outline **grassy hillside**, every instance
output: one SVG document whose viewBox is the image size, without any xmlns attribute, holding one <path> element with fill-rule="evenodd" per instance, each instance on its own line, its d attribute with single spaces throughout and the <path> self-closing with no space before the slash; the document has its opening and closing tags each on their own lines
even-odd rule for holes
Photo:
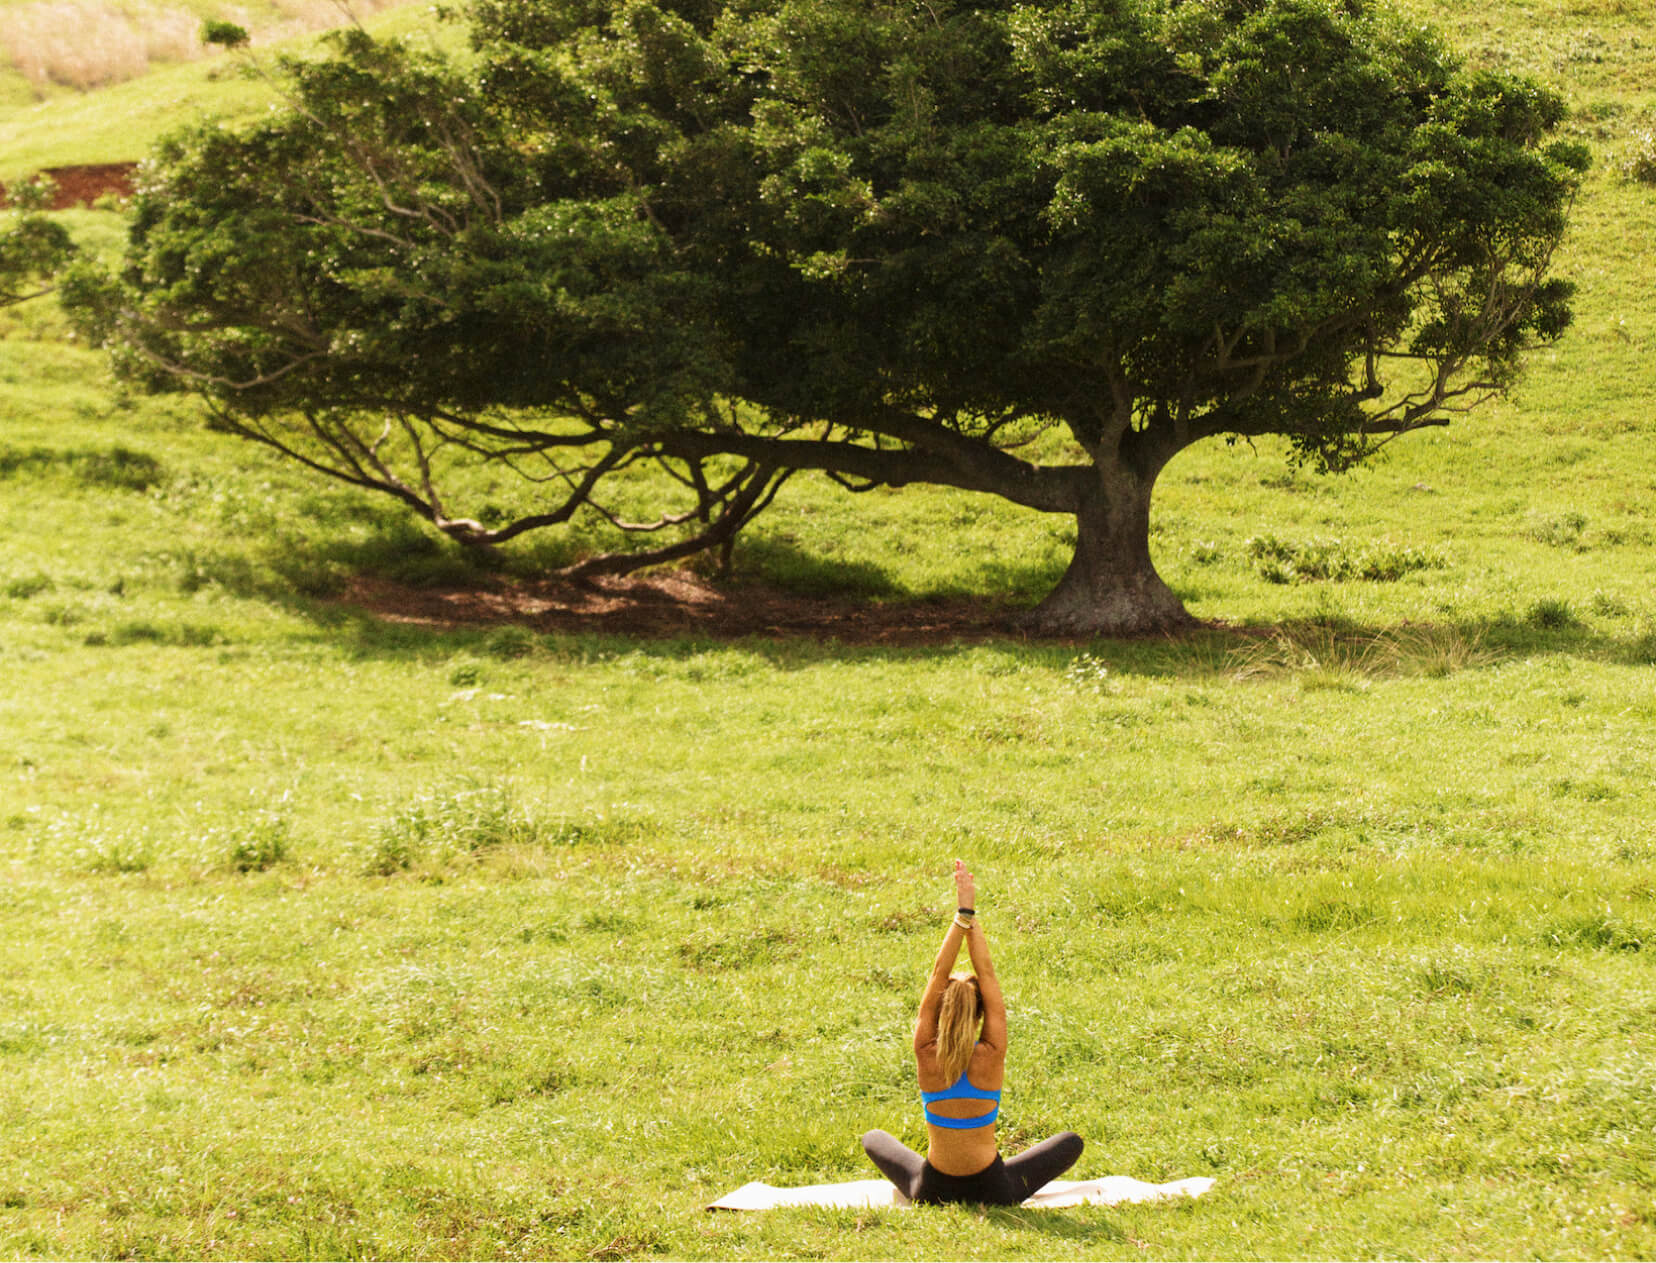
<svg viewBox="0 0 1656 1263">
<path fill-rule="evenodd" d="M 1656 598 L 1653 587 L 1656 191 L 1620 173 L 1656 112 L 1656 48 L 1634 3 L 1424 4 L 1478 60 L 1532 70 L 1566 87 L 1597 158 L 1562 266 L 1581 286 L 1577 325 L 1506 400 L 1339 479 L 1293 472 L 1273 444 L 1188 451 L 1162 480 L 1154 538 L 1158 565 L 1209 630 L 1176 642 L 859 647 L 795 638 L 651 640 L 495 626 L 450 629 L 371 616 L 340 599 L 360 574 L 417 587 L 490 578 L 395 511 L 205 431 L 189 402 L 123 397 L 40 303 L 0 317 L 0 1021 L 0 1253 L 23 1257 L 1619 1257 L 1656 1255 Z M 703 1203 L 751 1178 L 791 1184 L 871 1176 L 855 1137 L 874 1125 L 921 1143 L 905 1030 L 946 914 L 946 861 L 972 857 L 1014 1024 L 1002 1142 L 1011 1149 L 1068 1126 L 1088 1140 L 1077 1176 L 1216 1177 L 1196 1203 L 1111 1210 L 703 1213 Z M 738 552 L 738 582 L 896 602 L 965 594 L 1034 600 L 1066 561 L 1057 524 L 993 501 L 927 489 L 857 496 L 801 478 Z M 88 136 L 156 94 L 152 125 L 171 109 L 155 75 L 81 101 Z M 65 218 L 90 249 L 118 248 L 119 217 L 82 211 Z M 529 574 L 560 546 L 528 544 L 502 561 L 504 578 Z M 0 170 L 47 145 L 7 129 Z M 1322 580 L 1343 562 L 1397 578 Z"/>
<path fill-rule="evenodd" d="M 0 72 L 0 183 L 32 174 L 43 167 L 138 160 L 143 157 L 160 135 L 181 125 L 208 116 L 226 121 L 255 117 L 270 107 L 278 95 L 264 77 L 246 72 L 242 58 L 217 52 L 198 60 L 158 62 L 138 77 L 86 92 L 51 86 L 43 96 L 14 69 Z M 385 36 L 416 35 L 458 45 L 464 37 L 450 25 L 436 22 L 429 5 L 404 2 L 365 19 L 364 26 Z M 281 52 L 299 52 L 316 44 L 318 36 L 290 34 L 279 13 L 267 5 L 261 28 L 259 6 L 239 6 L 253 11 L 245 19 L 272 38 L 259 40 L 255 51 L 262 59 Z M 226 7 L 198 0 L 194 7 L 207 16 L 224 12 Z M 184 33 L 192 50 L 197 46 L 198 21 Z M 0 1 L 0 23 L 8 12 L 25 6 Z"/>
</svg>

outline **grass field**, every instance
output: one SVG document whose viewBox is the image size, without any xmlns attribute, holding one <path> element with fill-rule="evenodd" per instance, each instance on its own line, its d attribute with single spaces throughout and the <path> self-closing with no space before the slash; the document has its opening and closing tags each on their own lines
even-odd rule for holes
<svg viewBox="0 0 1656 1263">
<path fill-rule="evenodd" d="M 1563 268 L 1582 285 L 1576 327 L 1505 401 L 1338 480 L 1294 472 L 1271 445 L 1189 451 L 1162 480 L 1154 548 L 1164 575 L 1209 628 L 1179 641 L 863 647 L 803 639 L 668 640 L 425 627 L 375 619 L 337 599 L 354 573 L 416 585 L 467 581 L 472 565 L 386 507 L 207 432 L 187 401 L 123 398 L 42 303 L 0 319 L 0 1255 L 28 1257 L 1651 1257 L 1656 1251 L 1656 596 L 1652 594 L 1656 313 L 1648 286 L 1656 193 L 1619 170 L 1656 111 L 1656 53 L 1637 4 L 1469 2 L 1432 7 L 1473 55 L 1562 82 L 1598 155 Z M 1013 1017 L 1003 1145 L 1074 1127 L 1088 1142 L 1077 1176 L 1215 1177 L 1198 1202 L 1119 1209 L 706 1214 L 704 1203 L 752 1178 L 786 1185 L 871 1176 L 855 1137 L 875 1125 L 922 1144 L 906 1029 L 947 912 L 947 863 L 969 857 Z M 1035 600 L 1066 560 L 1056 524 L 990 501 L 926 490 L 855 497 L 800 478 L 737 553 L 737 582 L 898 602 L 967 594 Z M 114 123 L 149 77 L 80 99 L 87 134 Z M 89 249 L 116 248 L 119 216 L 81 211 L 65 218 Z M 24 168 L 43 140 L 8 131 L 0 173 Z M 546 552 L 532 545 L 499 564 L 529 574 Z"/>
</svg>

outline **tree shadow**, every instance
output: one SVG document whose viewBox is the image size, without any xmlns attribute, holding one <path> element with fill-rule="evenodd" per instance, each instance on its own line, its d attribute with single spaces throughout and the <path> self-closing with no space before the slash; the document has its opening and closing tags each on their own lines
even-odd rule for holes
<svg viewBox="0 0 1656 1263">
<path fill-rule="evenodd" d="M 906 595 L 878 565 L 810 554 L 783 540 L 756 541 L 733 576 L 722 578 L 687 569 L 648 572 L 581 585 L 536 576 L 520 555 L 509 560 L 462 550 L 400 517 L 371 514 L 350 533 L 331 532 L 323 539 L 276 538 L 250 553 L 185 558 L 182 591 L 213 584 L 234 595 L 271 603 L 311 623 L 315 636 L 366 658 L 446 657 L 462 651 L 505 659 L 539 654 L 593 662 L 625 653 L 671 661 L 737 647 L 785 670 L 823 661 L 972 658 L 991 675 L 1036 665 L 1065 670 L 1085 654 L 1113 674 L 1187 678 L 1301 676 L 1320 672 L 1323 682 L 1407 675 L 1448 676 L 1528 656 L 1577 656 L 1633 665 L 1656 663 L 1656 632 L 1627 617 L 1605 623 L 1584 621 L 1559 602 L 1541 602 L 1472 619 L 1385 623 L 1331 614 L 1262 625 L 1199 623 L 1180 633 L 1127 639 L 1034 636 L 1018 621 L 1030 606 L 1006 594 L 1039 589 L 1048 566 L 1005 567 L 1006 591 Z"/>
</svg>

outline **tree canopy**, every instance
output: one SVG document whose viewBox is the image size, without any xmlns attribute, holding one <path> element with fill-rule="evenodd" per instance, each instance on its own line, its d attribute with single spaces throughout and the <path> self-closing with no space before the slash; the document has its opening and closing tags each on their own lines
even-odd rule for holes
<svg viewBox="0 0 1656 1263">
<path fill-rule="evenodd" d="M 1186 616 L 1151 564 L 1147 529 L 1155 476 L 1179 450 L 1213 436 L 1287 435 L 1299 455 L 1328 470 L 1349 466 L 1390 436 L 1437 423 L 1511 382 L 1525 348 L 1566 328 L 1570 286 L 1548 275 L 1586 152 L 1552 137 L 1565 112 L 1558 95 L 1523 78 L 1466 69 L 1435 35 L 1363 0 L 987 0 L 476 0 L 470 10 L 475 56 L 463 63 L 350 31 L 325 61 L 288 64 L 289 107 L 245 132 L 204 127 L 169 140 L 145 170 L 123 273 L 74 272 L 68 303 L 137 381 L 201 392 L 222 425 L 337 477 L 396 496 L 457 540 L 488 544 L 597 511 L 621 528 L 667 530 L 662 546 L 587 558 L 577 570 L 625 569 L 728 542 L 794 471 L 820 470 L 852 489 L 928 482 L 977 491 L 1076 519 L 1076 560 L 1032 618 L 1047 630 L 1130 632 L 1177 626 Z M 444 474 L 469 461 L 507 463 L 538 484 L 534 509 L 494 521 L 449 501 Z M 638 524 L 605 507 L 611 479 L 649 463 L 680 499 Z"/>
<path fill-rule="evenodd" d="M 43 178 L 19 186 L 10 192 L 12 209 L 0 225 L 0 307 L 9 306 L 51 293 L 53 276 L 75 255 L 74 246 L 66 230 L 41 212 L 51 204 L 52 183 Z"/>
</svg>

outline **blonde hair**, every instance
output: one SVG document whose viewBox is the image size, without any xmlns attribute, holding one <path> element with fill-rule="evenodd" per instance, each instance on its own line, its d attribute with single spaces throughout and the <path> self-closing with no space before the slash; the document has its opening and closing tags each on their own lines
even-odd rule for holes
<svg viewBox="0 0 1656 1263">
<path fill-rule="evenodd" d="M 940 1069 L 947 1083 L 952 1085 L 967 1069 L 980 1030 L 983 1013 L 979 985 L 975 976 L 968 974 L 953 974 L 948 982 L 942 997 L 938 1020 L 937 1039 L 937 1053 Z"/>
</svg>

